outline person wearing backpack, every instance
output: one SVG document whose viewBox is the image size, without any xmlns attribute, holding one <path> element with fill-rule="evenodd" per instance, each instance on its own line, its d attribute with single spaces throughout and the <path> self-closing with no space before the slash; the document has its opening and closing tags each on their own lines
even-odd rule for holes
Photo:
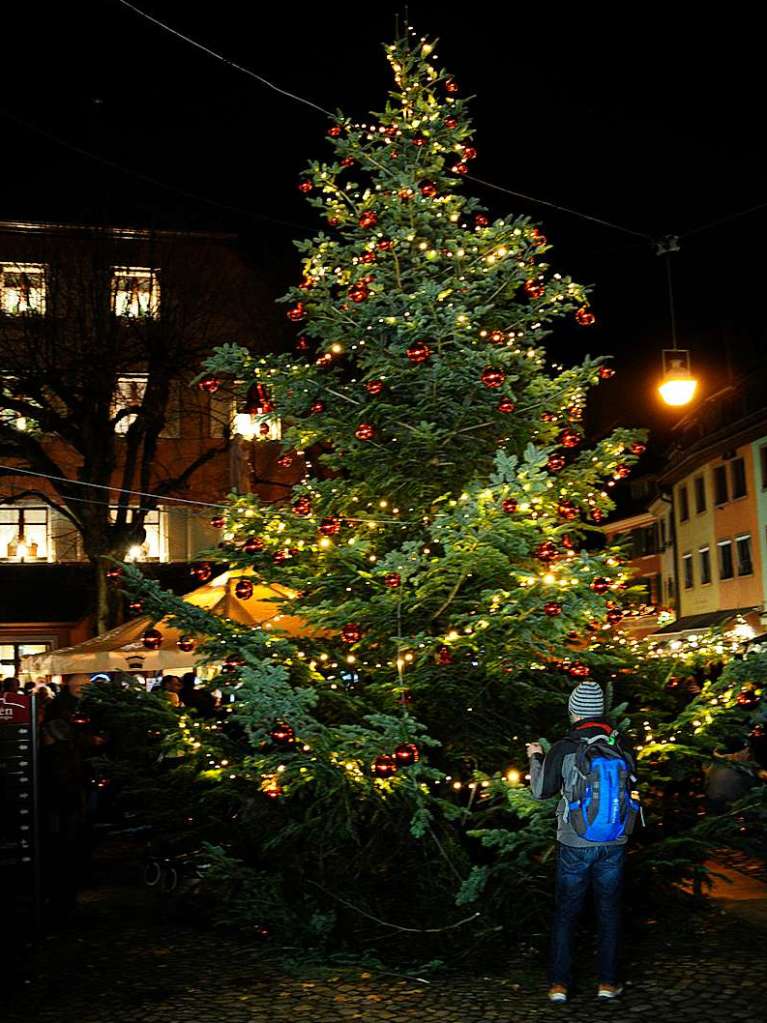
<svg viewBox="0 0 767 1023">
<path fill-rule="evenodd" d="M 539 743 L 527 743 L 529 762 L 531 795 L 541 801 L 562 794 L 557 809 L 557 831 L 558 849 L 556 903 L 552 930 L 549 1001 L 564 1004 L 568 999 L 575 928 L 590 885 L 593 889 L 597 914 L 599 983 L 597 995 L 600 1000 L 616 999 L 623 990 L 618 978 L 618 961 L 622 883 L 625 847 L 640 810 L 635 788 L 635 760 L 632 751 L 604 716 L 604 695 L 598 683 L 586 680 L 573 690 L 567 704 L 572 728 L 566 737 L 554 744 L 546 755 Z"/>
</svg>

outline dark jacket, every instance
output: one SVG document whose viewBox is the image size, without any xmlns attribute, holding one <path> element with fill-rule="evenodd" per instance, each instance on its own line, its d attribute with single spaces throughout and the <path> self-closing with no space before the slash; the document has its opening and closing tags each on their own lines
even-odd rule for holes
<svg viewBox="0 0 767 1023">
<path fill-rule="evenodd" d="M 534 754 L 530 762 L 530 786 L 533 797 L 539 800 L 544 800 L 561 793 L 563 789 L 563 775 L 574 759 L 578 746 L 578 739 L 591 738 L 600 734 L 610 735 L 615 728 L 603 718 L 578 720 L 565 738 L 554 743 L 546 755 Z M 557 840 L 565 845 L 577 847 L 593 847 L 595 843 L 581 837 L 567 819 L 564 795 L 557 807 Z M 628 743 L 621 737 L 619 745 L 635 764 L 634 752 Z M 626 843 L 628 837 L 624 836 L 614 841 L 603 843 L 609 845 L 621 845 Z"/>
</svg>

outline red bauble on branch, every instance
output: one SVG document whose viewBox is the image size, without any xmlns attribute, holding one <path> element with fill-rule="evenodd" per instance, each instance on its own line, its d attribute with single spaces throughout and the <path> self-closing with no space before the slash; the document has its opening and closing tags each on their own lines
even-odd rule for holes
<svg viewBox="0 0 767 1023">
<path fill-rule="evenodd" d="M 571 677 L 580 679 L 589 677 L 590 673 L 590 669 L 589 666 L 581 662 L 576 662 L 568 668 L 568 673 Z"/>
<path fill-rule="evenodd" d="M 546 615 L 550 617 L 555 617 L 561 615 L 563 609 L 561 603 L 554 601 L 548 601 L 543 606 L 543 610 Z"/>
<path fill-rule="evenodd" d="M 529 297 L 533 299 L 539 299 L 544 293 L 544 285 L 539 280 L 533 279 L 528 279 L 523 286 L 524 290 Z"/>
<path fill-rule="evenodd" d="M 379 778 L 388 778 L 395 774 L 397 770 L 397 765 L 393 757 L 387 754 L 376 757 L 371 769 L 373 774 Z"/>
<path fill-rule="evenodd" d="M 566 466 L 566 460 L 564 456 L 559 454 L 551 454 L 547 461 L 547 467 L 550 472 L 559 472 Z"/>
<path fill-rule="evenodd" d="M 128 610 L 131 614 L 136 615 L 141 614 L 144 608 L 143 601 L 139 600 L 134 600 L 136 601 L 131 601 L 128 605 Z"/>
<path fill-rule="evenodd" d="M 420 757 L 420 752 L 417 746 L 412 743 L 404 743 L 397 746 L 394 751 L 395 761 L 399 767 L 409 766 L 419 761 Z"/>
<path fill-rule="evenodd" d="M 566 521 L 574 521 L 579 516 L 579 509 L 572 501 L 566 500 L 561 500 L 558 505 L 557 510 L 559 516 Z"/>
<path fill-rule="evenodd" d="M 190 652 L 195 649 L 196 643 L 194 637 L 187 635 L 182 635 L 177 641 L 177 648 L 182 652 Z"/>
<path fill-rule="evenodd" d="M 583 440 L 583 436 L 578 430 L 568 427 L 561 431 L 558 437 L 558 441 L 564 448 L 572 449 L 580 445 Z"/>
<path fill-rule="evenodd" d="M 309 340 L 303 335 L 298 337 L 295 343 L 295 347 L 298 352 L 305 352 L 309 350 L 310 346 Z"/>
<path fill-rule="evenodd" d="M 313 183 L 309 180 L 304 180 L 299 182 L 297 186 L 302 193 L 307 194 L 313 190 Z"/>
<path fill-rule="evenodd" d="M 553 423 L 557 422 L 558 418 L 557 414 L 551 411 L 544 411 L 541 415 L 541 420 L 546 423 Z"/>
<path fill-rule="evenodd" d="M 366 251 L 359 257 L 361 263 L 366 264 L 371 264 L 376 262 L 377 257 L 375 251 Z"/>
<path fill-rule="evenodd" d="M 143 646 L 148 650 L 155 651 L 161 648 L 163 637 L 161 632 L 154 628 L 150 628 L 143 633 L 142 638 Z"/>
<path fill-rule="evenodd" d="M 537 247 L 542 247 L 546 245 L 548 240 L 546 236 L 536 227 L 532 229 L 531 235 L 531 239 Z"/>
<path fill-rule="evenodd" d="M 463 149 L 462 154 L 463 159 L 469 161 L 477 158 L 477 149 L 471 146 L 468 146 Z"/>
<path fill-rule="evenodd" d="M 196 578 L 199 582 L 204 583 L 208 581 L 212 576 L 212 565 L 208 562 L 198 562 L 200 563 L 193 564 L 190 569 L 190 574 Z"/>
<path fill-rule="evenodd" d="M 611 379 L 615 375 L 615 371 L 612 367 L 603 365 L 599 367 L 598 374 L 599 377 L 604 380 Z"/>
<path fill-rule="evenodd" d="M 485 367 L 480 378 L 483 385 L 491 389 L 496 389 L 502 386 L 506 379 L 505 374 L 502 370 L 491 367 Z"/>
<path fill-rule="evenodd" d="M 355 431 L 356 438 L 362 441 L 370 441 L 375 435 L 376 431 L 374 425 L 367 423 L 360 423 L 357 427 Z"/>
<path fill-rule="evenodd" d="M 401 583 L 401 575 L 397 572 L 389 572 L 384 577 L 384 583 L 387 588 L 394 589 L 400 587 Z"/>
<path fill-rule="evenodd" d="M 249 600 L 253 595 L 254 589 L 253 582 L 249 579 L 245 578 L 241 578 L 236 583 L 234 591 L 237 598 L 241 600 Z"/>
<path fill-rule="evenodd" d="M 377 249 L 381 251 L 390 251 L 393 247 L 393 242 L 389 239 L 380 239 L 376 244 Z"/>
<path fill-rule="evenodd" d="M 608 592 L 611 584 L 609 579 L 605 577 L 595 577 L 590 584 L 590 588 L 595 594 L 602 595 Z"/>
<path fill-rule="evenodd" d="M 407 349 L 406 354 L 410 362 L 416 365 L 422 364 L 429 359 L 432 353 L 430 346 L 423 341 L 416 341 Z"/>
<path fill-rule="evenodd" d="M 463 161 L 458 161 L 452 168 L 454 173 L 462 175 L 468 173 L 469 167 L 467 163 Z"/>
<path fill-rule="evenodd" d="M 110 582 L 115 583 L 122 577 L 124 570 L 122 566 L 116 565 L 112 565 L 106 571 L 106 577 Z"/>
<path fill-rule="evenodd" d="M 294 514 L 301 517 L 306 517 L 310 515 L 312 511 L 312 503 L 309 497 L 305 496 L 301 496 L 297 500 L 293 502 L 292 507 Z"/>
<path fill-rule="evenodd" d="M 457 84 L 454 79 L 448 78 L 445 82 L 445 91 L 450 94 L 454 94 L 458 92 L 459 88 Z"/>
<path fill-rule="evenodd" d="M 355 162 L 354 158 L 350 156 L 347 156 L 340 161 L 340 165 L 345 168 L 348 168 L 354 166 Z"/>
<path fill-rule="evenodd" d="M 221 515 L 217 515 L 210 519 L 210 524 L 212 528 L 218 529 L 222 529 L 225 525 L 225 517 Z"/>
<path fill-rule="evenodd" d="M 205 393 L 212 394 L 216 393 L 221 388 L 221 381 L 217 378 L 212 376 L 208 376 L 199 381 L 198 388 Z"/>
<path fill-rule="evenodd" d="M 353 644 L 359 642 L 362 637 L 362 628 L 358 623 L 353 622 L 345 624 L 341 630 L 341 637 L 343 641 L 348 644 Z"/>
<path fill-rule="evenodd" d="M 297 322 L 301 320 L 305 317 L 306 313 L 303 303 L 299 302 L 287 311 L 287 318 L 292 322 Z"/>
<path fill-rule="evenodd" d="M 449 116 L 444 119 L 443 124 L 450 130 L 455 129 L 458 125 L 458 120 L 453 116 Z"/>
<path fill-rule="evenodd" d="M 243 549 L 246 553 L 251 554 L 261 551 L 265 548 L 265 541 L 260 537 L 254 536 L 246 539 L 243 544 Z"/>
<path fill-rule="evenodd" d="M 340 136 L 341 130 L 340 126 L 334 125 L 328 131 L 328 136 L 335 138 Z"/>
<path fill-rule="evenodd" d="M 515 404 L 509 397 L 504 397 L 499 402 L 497 408 L 498 411 L 504 414 L 512 413 L 517 409 Z"/>
<path fill-rule="evenodd" d="M 447 666 L 454 663 L 454 659 L 451 651 L 449 647 L 443 645 L 438 648 L 436 654 L 436 663 L 441 666 Z"/>
<path fill-rule="evenodd" d="M 480 213 L 476 213 L 474 216 L 474 220 L 475 226 L 482 227 L 487 226 L 489 222 L 489 218 L 484 214 Z"/>
<path fill-rule="evenodd" d="M 384 385 L 383 380 L 372 380 L 365 383 L 366 390 L 372 395 L 379 395 L 383 389 Z"/>
<path fill-rule="evenodd" d="M 366 300 L 370 294 L 368 285 L 363 280 L 350 287 L 347 294 L 351 301 L 358 304 Z"/>
<path fill-rule="evenodd" d="M 554 542 L 550 540 L 546 540 L 536 546 L 533 552 L 535 558 L 545 563 L 550 563 L 559 559 L 561 555 L 559 550 Z"/>
<path fill-rule="evenodd" d="M 630 446 L 631 453 L 637 456 L 640 456 L 645 453 L 646 449 L 646 445 L 642 442 L 633 442 Z"/>
<path fill-rule="evenodd" d="M 323 518 L 319 526 L 319 530 L 321 534 L 328 537 L 337 535 L 341 529 L 341 519 L 332 516 Z"/>
<path fill-rule="evenodd" d="M 310 413 L 316 415 L 324 413 L 326 410 L 326 406 L 324 401 L 318 399 L 311 404 L 310 409 Z"/>
<path fill-rule="evenodd" d="M 507 514 L 512 514 L 516 512 L 518 508 L 518 501 L 514 498 L 506 498 L 502 503 L 502 510 Z"/>
<path fill-rule="evenodd" d="M 419 148 L 424 146 L 427 142 L 426 138 L 422 135 L 415 135 L 412 140 L 412 144 Z"/>
<path fill-rule="evenodd" d="M 291 726 L 283 722 L 278 722 L 269 733 L 271 738 L 277 745 L 284 746 L 289 746 L 295 744 L 295 731 Z"/>
<path fill-rule="evenodd" d="M 599 524 L 603 522 L 606 518 L 606 514 L 602 510 L 598 508 L 593 508 L 590 514 L 591 519 L 595 524 Z"/>
<path fill-rule="evenodd" d="M 613 479 L 620 480 L 627 478 L 631 473 L 631 467 L 623 463 L 619 463 L 615 468 L 613 474 Z"/>
<path fill-rule="evenodd" d="M 507 336 L 505 332 L 499 329 L 494 329 L 488 333 L 488 339 L 491 343 L 499 345 L 504 344 L 507 340 Z"/>
<path fill-rule="evenodd" d="M 429 198 L 437 195 L 438 189 L 434 182 L 426 181 L 420 185 L 420 190 L 423 196 Z"/>
<path fill-rule="evenodd" d="M 360 228 L 367 229 L 374 227 L 378 222 L 378 216 L 376 212 L 371 210 L 363 212 L 358 221 Z"/>
<path fill-rule="evenodd" d="M 596 318 L 593 312 L 585 306 L 578 309 L 575 314 L 575 319 L 578 324 L 585 327 L 593 325 L 596 321 Z"/>
</svg>

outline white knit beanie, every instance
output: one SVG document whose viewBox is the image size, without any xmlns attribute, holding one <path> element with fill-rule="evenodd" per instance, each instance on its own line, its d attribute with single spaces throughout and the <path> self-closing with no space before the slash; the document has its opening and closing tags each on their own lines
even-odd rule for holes
<svg viewBox="0 0 767 1023">
<path fill-rule="evenodd" d="M 599 684 L 593 681 L 585 681 L 576 686 L 570 695 L 568 702 L 568 711 L 575 716 L 586 718 L 599 717 L 604 714 L 604 694 Z"/>
</svg>

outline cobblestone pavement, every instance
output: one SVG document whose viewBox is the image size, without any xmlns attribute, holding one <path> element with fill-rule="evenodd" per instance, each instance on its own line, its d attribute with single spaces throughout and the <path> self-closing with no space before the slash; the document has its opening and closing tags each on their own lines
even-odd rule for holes
<svg viewBox="0 0 767 1023">
<path fill-rule="evenodd" d="M 706 1020 L 724 1023 L 762 1019 L 767 971 L 763 950 L 766 932 L 717 909 L 645 926 L 632 940 L 626 994 L 620 1002 L 602 1005 L 594 999 L 594 979 L 587 976 L 567 1007 L 553 1007 L 546 1004 L 543 965 L 533 960 L 520 961 L 511 949 L 509 972 L 428 975 L 428 984 L 413 977 L 356 970 L 306 972 L 303 978 L 287 975 L 232 937 L 165 920 L 139 891 L 87 893 L 72 925 L 45 940 L 33 958 L 35 978 L 17 993 L 1 1015 L 5 1023 L 47 1023 L 223 1023 L 343 1023 L 359 1019 L 369 1023 L 542 1023 L 563 1018 L 581 1023 L 607 1018 L 658 1023 Z"/>
</svg>

